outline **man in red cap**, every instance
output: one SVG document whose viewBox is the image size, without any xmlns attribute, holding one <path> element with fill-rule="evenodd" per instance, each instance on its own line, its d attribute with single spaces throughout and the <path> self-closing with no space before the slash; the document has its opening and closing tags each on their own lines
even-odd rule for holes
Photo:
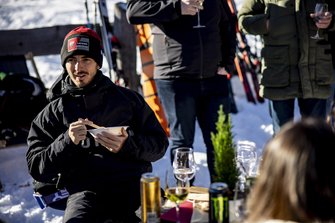
<svg viewBox="0 0 335 223">
<path fill-rule="evenodd" d="M 67 201 L 63 222 L 76 222 L 85 223 L 104 222 L 108 219 L 114 222 L 140 222 L 134 213 L 140 207 L 140 178 L 143 173 L 152 171 L 151 163 L 163 157 L 168 145 L 167 136 L 157 120 L 154 113 L 145 102 L 141 95 L 128 89 L 113 84 L 111 80 L 100 71 L 102 64 L 101 41 L 99 35 L 94 31 L 85 27 L 79 27 L 66 34 L 61 51 L 61 61 L 64 71 L 48 92 L 48 96 L 51 101 L 37 116 L 32 123 L 28 138 L 28 150 L 26 155 L 29 171 L 34 179 L 41 182 L 52 183 L 54 178 L 58 178 L 57 182 L 65 187 L 70 194 Z M 93 127 L 102 126 L 108 127 L 121 126 L 126 126 L 118 136 L 105 131 L 94 135 L 88 134 L 88 130 Z"/>
</svg>

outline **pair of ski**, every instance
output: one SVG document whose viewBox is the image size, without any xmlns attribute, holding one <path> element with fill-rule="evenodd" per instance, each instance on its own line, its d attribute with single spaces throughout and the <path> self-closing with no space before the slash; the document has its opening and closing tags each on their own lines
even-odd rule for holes
<svg viewBox="0 0 335 223">
<path fill-rule="evenodd" d="M 252 53 L 249 46 L 247 42 L 246 36 L 241 32 L 238 26 L 238 21 L 236 23 L 236 31 L 237 41 L 238 45 L 236 50 L 236 54 L 234 62 L 237 74 L 243 86 L 244 92 L 245 92 L 247 101 L 255 104 L 258 102 L 263 103 L 265 99 L 260 96 L 259 91 L 260 87 L 259 86 L 258 72 L 260 69 L 260 62 L 256 55 Z M 237 9 L 234 0 L 228 0 L 228 4 L 230 7 L 232 13 L 236 20 L 237 21 Z"/>
<path fill-rule="evenodd" d="M 118 84 L 123 82 L 119 76 L 118 76 L 116 71 L 117 69 L 115 61 L 117 59 L 112 57 L 114 56 L 115 57 L 113 50 L 112 37 L 113 39 L 113 31 L 109 21 L 108 11 L 107 7 L 106 0 L 94 0 L 94 5 L 95 5 L 94 9 L 95 17 L 96 20 L 97 12 L 96 12 L 98 8 L 101 23 L 100 26 L 101 35 L 103 46 L 103 51 L 108 64 L 108 70 L 109 76 L 114 83 Z M 87 24 L 88 26 L 92 26 L 92 25 L 89 19 L 89 13 L 87 0 L 85 0 L 86 16 L 87 20 Z M 95 20 L 94 25 L 95 23 L 95 28 L 94 28 L 97 32 L 97 23 Z"/>
<path fill-rule="evenodd" d="M 251 52 L 249 47 L 246 41 L 246 38 L 243 33 L 237 31 L 238 45 L 235 60 L 235 65 L 239 78 L 243 85 L 244 90 L 246 94 L 247 101 L 251 102 L 256 104 L 256 102 L 263 103 L 265 99 L 261 97 L 259 93 L 260 88 L 259 85 L 258 72 L 260 69 L 260 62 L 256 56 Z M 250 75 L 252 83 L 250 85 L 248 75 Z M 251 86 L 251 85 L 253 86 L 253 91 Z"/>
</svg>

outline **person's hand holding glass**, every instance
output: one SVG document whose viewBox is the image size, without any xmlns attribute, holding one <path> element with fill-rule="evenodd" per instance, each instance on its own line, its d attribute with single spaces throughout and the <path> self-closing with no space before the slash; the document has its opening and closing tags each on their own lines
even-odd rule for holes
<svg viewBox="0 0 335 223">
<path fill-rule="evenodd" d="M 310 37 L 313 39 L 319 40 L 324 38 L 319 35 L 319 30 L 320 28 L 323 29 L 327 28 L 329 26 L 332 19 L 332 13 L 329 13 L 328 10 L 328 4 L 324 3 L 318 3 L 315 5 L 315 9 L 313 14 L 311 14 L 311 16 L 315 22 L 315 24 L 317 27 L 317 31 L 315 35 Z"/>
<path fill-rule="evenodd" d="M 197 24 L 192 28 L 202 28 L 206 26 L 202 25 L 201 26 L 200 15 L 200 10 L 203 10 L 203 4 L 204 0 L 181 0 L 181 14 L 184 15 L 193 15 L 197 14 Z"/>
<path fill-rule="evenodd" d="M 200 15 L 200 10 L 204 9 L 203 8 L 203 4 L 204 0 L 198 0 L 198 2 L 201 7 L 201 8 L 198 9 L 197 14 L 197 25 L 193 26 L 193 28 L 203 28 L 206 26 L 202 25 L 201 26 Z"/>
</svg>

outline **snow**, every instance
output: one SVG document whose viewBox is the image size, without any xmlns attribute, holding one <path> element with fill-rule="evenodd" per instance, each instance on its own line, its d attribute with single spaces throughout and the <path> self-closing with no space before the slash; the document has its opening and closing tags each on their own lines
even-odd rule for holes
<svg viewBox="0 0 335 223">
<path fill-rule="evenodd" d="M 25 157 L 27 146 L 23 144 L 5 148 L 0 150 L 0 180 L 3 185 L 3 191 L 0 192 L 0 219 L 8 223 L 61 223 L 63 212 L 49 208 L 41 210 L 35 201 L 32 196 L 32 180 L 28 172 Z M 57 0 L 30 0 L 25 1 L 13 0 L 0 0 L 0 30 L 10 29 L 31 28 L 43 27 L 64 24 L 71 24 L 86 23 L 86 16 L 84 0 L 73 0 L 69 1 Z M 239 113 L 231 115 L 235 143 L 242 141 L 248 141 L 256 143 L 258 156 L 261 156 L 263 146 L 272 136 L 272 127 L 271 120 L 268 113 L 268 106 L 267 101 L 262 104 L 256 104 L 248 103 L 245 97 L 240 81 L 234 75 L 232 82 L 235 98 Z M 197 127 L 194 145 L 197 168 L 196 178 L 194 184 L 198 186 L 209 187 L 209 178 L 206 161 L 205 146 L 203 142 L 201 133 Z M 51 55 L 43 57 L 35 57 L 36 63 L 43 82 L 49 87 L 62 70 L 59 55 Z M 170 165 L 169 158 L 169 152 L 168 151 L 163 159 L 153 163 L 154 171 L 162 178 L 165 167 Z M 107 5 L 109 8 L 109 14 L 112 19 L 113 16 L 113 6 L 116 0 L 107 0 Z M 89 0 L 88 3 L 91 21 L 93 21 L 93 16 L 92 11 L 93 0 Z M 107 69 L 107 64 L 104 60 L 103 72 Z M 30 69 L 32 65 L 28 63 Z"/>
</svg>

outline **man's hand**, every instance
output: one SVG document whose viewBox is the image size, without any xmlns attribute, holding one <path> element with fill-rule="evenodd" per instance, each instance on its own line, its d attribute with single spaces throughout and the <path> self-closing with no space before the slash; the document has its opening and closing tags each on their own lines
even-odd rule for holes
<svg viewBox="0 0 335 223">
<path fill-rule="evenodd" d="M 230 75 L 224 67 L 218 67 L 217 74 L 222 75 L 228 75 L 226 76 Z"/>
<path fill-rule="evenodd" d="M 315 25 L 320 29 L 324 29 L 328 28 L 332 20 L 332 13 L 330 12 L 326 12 L 322 15 L 319 15 L 317 20 L 315 21 Z M 315 17 L 316 19 L 316 15 L 317 14 L 314 13 L 310 14 L 310 17 L 314 19 Z"/>
<path fill-rule="evenodd" d="M 202 3 L 203 5 L 203 0 L 181 0 L 181 14 L 184 15 L 195 15 L 198 11 L 203 9 Z"/>
<path fill-rule="evenodd" d="M 127 131 L 123 128 L 122 129 L 122 135 L 115 135 L 110 133 L 106 131 L 102 131 L 101 133 L 96 134 L 95 140 L 100 144 L 107 148 L 110 151 L 114 153 L 118 153 L 121 149 L 123 145 L 128 137 L 128 135 Z"/>
<path fill-rule="evenodd" d="M 83 119 L 79 118 L 78 121 L 71 123 L 69 127 L 68 133 L 70 138 L 75 145 L 78 145 L 80 142 L 81 141 L 86 139 L 87 130 L 86 125 L 91 125 L 92 121 L 87 120 L 89 119 Z"/>
</svg>

